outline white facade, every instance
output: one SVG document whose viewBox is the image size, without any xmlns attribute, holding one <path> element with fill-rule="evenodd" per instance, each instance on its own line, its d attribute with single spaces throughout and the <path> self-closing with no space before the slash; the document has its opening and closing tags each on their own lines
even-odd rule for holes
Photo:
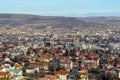
<svg viewBox="0 0 120 80">
<path fill-rule="evenodd" d="M 67 75 L 59 75 L 59 80 L 67 80 Z"/>
</svg>

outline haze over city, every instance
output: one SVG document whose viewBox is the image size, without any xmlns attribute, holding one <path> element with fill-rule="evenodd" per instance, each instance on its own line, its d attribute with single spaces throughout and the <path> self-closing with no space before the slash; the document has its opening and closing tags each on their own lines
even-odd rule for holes
<svg viewBox="0 0 120 80">
<path fill-rule="evenodd" d="M 120 80 L 120 9 L 119 0 L 61 0 L 0 0 L 0 80 Z"/>
</svg>

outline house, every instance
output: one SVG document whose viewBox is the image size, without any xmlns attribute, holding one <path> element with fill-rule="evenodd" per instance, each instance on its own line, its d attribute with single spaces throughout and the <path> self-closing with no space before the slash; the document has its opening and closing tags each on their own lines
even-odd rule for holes
<svg viewBox="0 0 120 80">
<path fill-rule="evenodd" d="M 34 74 L 35 72 L 33 67 L 27 67 L 25 71 L 26 74 Z"/>
<path fill-rule="evenodd" d="M 73 67 L 77 67 L 79 64 L 77 62 L 73 62 Z"/>
<path fill-rule="evenodd" d="M 76 57 L 77 56 L 81 55 L 80 54 L 80 51 L 79 50 L 75 50 Z"/>
<path fill-rule="evenodd" d="M 9 71 L 10 67 L 11 66 L 4 66 L 5 70 L 8 71 Z"/>
<path fill-rule="evenodd" d="M 81 69 L 78 73 L 80 76 L 80 80 L 88 80 L 88 69 L 86 68 L 81 68 Z"/>
<path fill-rule="evenodd" d="M 43 63 L 43 67 L 45 71 L 46 69 L 48 71 L 49 70 L 49 66 L 48 63 Z"/>
<path fill-rule="evenodd" d="M 12 76 L 22 76 L 23 75 L 23 71 L 19 70 L 16 70 L 12 69 L 10 70 L 9 71 L 9 75 Z"/>
<path fill-rule="evenodd" d="M 120 61 L 117 62 L 117 67 L 120 67 Z"/>
<path fill-rule="evenodd" d="M 4 60 L 3 59 L 3 54 L 4 53 L 0 52 L 0 61 Z"/>
<path fill-rule="evenodd" d="M 118 68 L 117 72 L 118 76 L 118 79 L 120 79 L 120 70 Z"/>
<path fill-rule="evenodd" d="M 11 62 L 10 58 L 6 58 L 5 57 L 4 62 Z"/>
<path fill-rule="evenodd" d="M 3 71 L 1 72 L 6 72 L 5 68 L 4 67 L 0 67 L 0 72 Z"/>
<path fill-rule="evenodd" d="M 21 65 L 17 63 L 15 63 L 14 66 L 16 70 L 18 70 L 22 69 L 22 65 Z"/>
<path fill-rule="evenodd" d="M 90 56 L 91 57 L 88 57 L 83 61 L 87 64 L 92 63 L 93 65 L 97 67 L 99 64 L 99 58 Z"/>
<path fill-rule="evenodd" d="M 36 60 L 30 59 L 29 58 L 29 62 L 32 64 L 36 63 Z"/>
<path fill-rule="evenodd" d="M 39 65 L 35 64 L 31 64 L 26 68 L 25 72 L 29 74 L 34 74 L 35 72 L 39 72 Z"/>
<path fill-rule="evenodd" d="M 57 72 L 59 79 L 60 80 L 67 80 L 67 72 L 65 70 L 61 70 Z"/>
<path fill-rule="evenodd" d="M 48 61 L 53 60 L 53 56 L 50 54 L 45 54 L 43 55 L 37 59 L 43 62 L 50 62 Z"/>
<path fill-rule="evenodd" d="M 24 77 L 22 76 L 14 76 L 10 78 L 12 78 L 12 80 L 24 80 Z"/>
<path fill-rule="evenodd" d="M 106 67 L 109 69 L 113 68 L 114 66 L 114 62 L 111 62 L 107 61 L 106 63 Z"/>
<path fill-rule="evenodd" d="M 8 64 L 9 65 L 5 64 L 0 66 L 0 71 L 6 72 L 10 69 L 11 69 L 10 65 Z"/>
<path fill-rule="evenodd" d="M 4 79 L 8 79 L 9 78 L 9 74 L 6 72 L 0 72 L 0 80 Z"/>
<path fill-rule="evenodd" d="M 2 66 L 4 67 L 0 67 L 0 71 L 7 72 L 11 69 L 10 66 Z"/>
<path fill-rule="evenodd" d="M 61 61 L 60 65 L 64 67 L 69 70 L 73 68 L 73 62 L 70 60 L 65 60 Z"/>
<path fill-rule="evenodd" d="M 10 65 L 12 64 L 9 63 L 5 63 L 3 66 L 4 68 L 8 70 L 13 68 L 15 67 Z"/>
<path fill-rule="evenodd" d="M 45 78 L 49 78 L 51 80 L 57 80 L 57 76 L 55 75 L 47 74 L 46 73 Z"/>
</svg>

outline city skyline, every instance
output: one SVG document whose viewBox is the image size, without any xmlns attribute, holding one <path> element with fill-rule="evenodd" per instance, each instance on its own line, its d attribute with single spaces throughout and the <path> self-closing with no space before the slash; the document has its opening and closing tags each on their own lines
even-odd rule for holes
<svg viewBox="0 0 120 80">
<path fill-rule="evenodd" d="M 119 4 L 120 2 L 119 0 L 118 1 L 108 0 L 35 0 L 37 1 L 33 0 L 0 0 L 0 13 L 8 13 L 25 14 L 30 14 L 46 16 L 70 16 L 74 17 L 89 16 L 120 16 L 120 10 L 119 12 L 120 6 Z"/>
</svg>

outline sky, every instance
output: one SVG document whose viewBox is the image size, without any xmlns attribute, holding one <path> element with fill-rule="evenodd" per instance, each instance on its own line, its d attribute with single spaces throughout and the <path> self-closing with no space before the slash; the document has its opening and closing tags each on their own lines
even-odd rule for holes
<svg viewBox="0 0 120 80">
<path fill-rule="evenodd" d="M 0 0 L 0 13 L 8 13 L 25 14 L 30 14 L 46 16 L 70 16 L 74 17 L 89 16 L 120 16 L 120 0 Z"/>
</svg>

